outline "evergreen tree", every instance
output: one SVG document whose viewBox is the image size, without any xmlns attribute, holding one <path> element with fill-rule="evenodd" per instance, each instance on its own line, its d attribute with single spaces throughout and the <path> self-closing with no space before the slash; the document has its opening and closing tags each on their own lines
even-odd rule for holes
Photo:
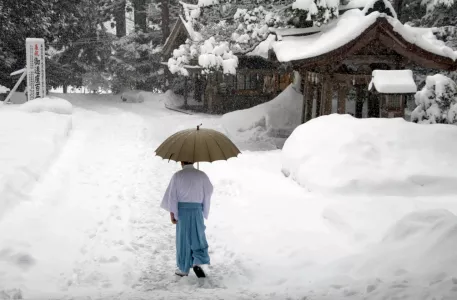
<svg viewBox="0 0 457 300">
<path fill-rule="evenodd" d="M 160 48 L 158 47 L 161 39 L 160 31 L 153 31 L 145 33 L 141 32 L 134 33 L 121 38 L 113 43 L 113 47 L 114 55 L 111 56 L 109 65 L 112 76 L 112 89 L 115 93 L 123 91 L 125 89 L 138 89 L 154 91 L 160 90 L 163 83 L 163 67 L 160 63 Z"/>
<path fill-rule="evenodd" d="M 422 90 L 416 93 L 415 98 L 416 107 L 411 116 L 411 121 L 418 123 L 432 123 L 457 124 L 457 84 L 452 79 L 440 74 L 432 76 L 428 76 L 426 80 L 426 84 Z"/>
</svg>

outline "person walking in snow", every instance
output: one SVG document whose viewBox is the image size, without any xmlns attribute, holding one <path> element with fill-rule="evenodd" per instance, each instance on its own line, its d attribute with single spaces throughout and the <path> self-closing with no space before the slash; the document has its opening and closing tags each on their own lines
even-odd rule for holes
<svg viewBox="0 0 457 300">
<path fill-rule="evenodd" d="M 207 175 L 203 172 L 194 168 L 193 163 L 187 162 L 181 162 L 182 169 L 173 175 L 162 200 L 161 207 L 169 212 L 172 224 L 176 224 L 176 257 L 178 270 L 174 273 L 179 276 L 187 276 L 191 267 L 198 277 L 207 277 L 200 265 L 210 264 L 210 258 L 208 252 L 208 245 L 205 234 L 206 227 L 204 223 L 204 218 L 208 219 L 213 186 Z"/>
</svg>

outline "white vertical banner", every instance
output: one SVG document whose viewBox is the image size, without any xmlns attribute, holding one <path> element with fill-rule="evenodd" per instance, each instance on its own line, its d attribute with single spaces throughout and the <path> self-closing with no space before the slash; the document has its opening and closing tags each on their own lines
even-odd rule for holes
<svg viewBox="0 0 457 300">
<path fill-rule="evenodd" d="M 27 85 L 28 93 L 27 93 L 29 101 L 38 98 L 42 98 L 46 96 L 46 86 L 45 63 L 45 50 L 44 39 L 28 38 L 26 40 L 26 47 L 27 65 L 26 69 L 27 75 Z"/>
</svg>

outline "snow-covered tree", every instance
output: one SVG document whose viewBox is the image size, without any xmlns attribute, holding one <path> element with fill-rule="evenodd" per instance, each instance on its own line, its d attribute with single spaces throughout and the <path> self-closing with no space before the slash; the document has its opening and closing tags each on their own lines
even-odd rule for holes
<svg viewBox="0 0 457 300">
<path fill-rule="evenodd" d="M 411 121 L 418 123 L 430 123 L 457 124 L 457 84 L 452 79 L 440 74 L 435 74 L 437 75 L 427 77 L 426 84 L 422 90 L 417 92 L 415 96 L 415 102 L 417 106 L 411 116 Z"/>
<path fill-rule="evenodd" d="M 199 0 L 198 4 L 183 4 L 184 14 L 184 21 L 190 37 L 186 42 L 173 52 L 173 57 L 169 59 L 168 66 L 171 72 L 183 75 L 188 75 L 185 65 L 197 64 L 203 68 L 203 73 L 218 71 L 228 74 L 234 74 L 238 65 L 237 54 L 244 54 L 253 50 L 263 42 L 267 40 L 270 34 L 270 28 L 293 27 L 308 25 L 314 25 L 319 26 L 338 16 L 338 0 L 297 0 L 283 1 L 269 0 L 246 2 L 241 3 L 221 0 Z"/>
</svg>

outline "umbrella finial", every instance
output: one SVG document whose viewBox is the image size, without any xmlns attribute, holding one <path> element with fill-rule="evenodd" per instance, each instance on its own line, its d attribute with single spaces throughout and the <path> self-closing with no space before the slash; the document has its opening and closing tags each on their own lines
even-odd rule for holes
<svg viewBox="0 0 457 300">
<path fill-rule="evenodd" d="M 203 125 L 201 124 L 199 125 L 197 125 L 197 130 L 199 130 L 201 128 L 199 127 Z"/>
</svg>

